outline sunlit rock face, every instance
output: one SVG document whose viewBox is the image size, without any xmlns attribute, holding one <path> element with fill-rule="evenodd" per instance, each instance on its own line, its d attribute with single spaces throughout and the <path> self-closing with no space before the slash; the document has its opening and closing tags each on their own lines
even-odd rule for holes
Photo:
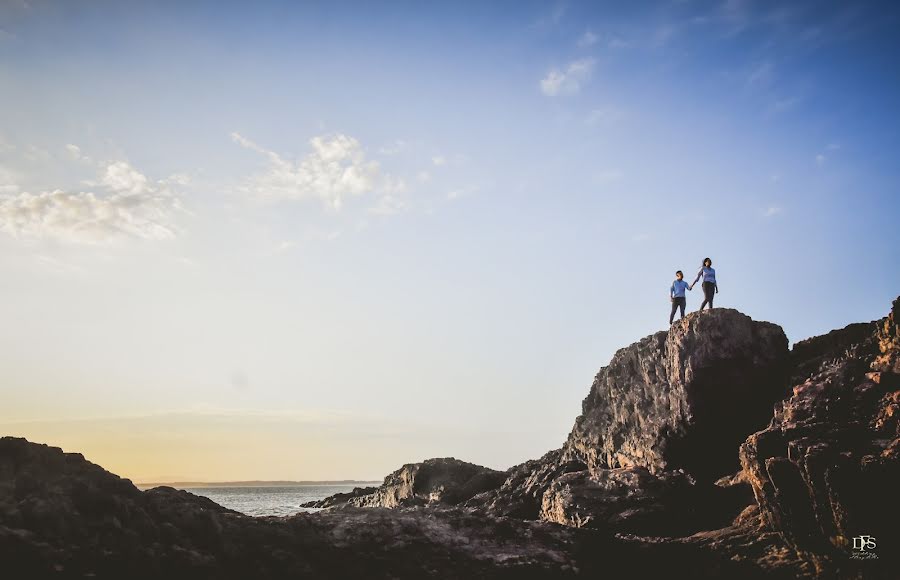
<svg viewBox="0 0 900 580">
<path fill-rule="evenodd" d="M 788 350 L 786 337 L 780 326 L 755 320 L 733 309 L 716 309 L 692 314 L 674 324 L 669 331 L 656 333 L 618 351 L 609 364 L 598 373 L 563 450 L 563 459 L 581 461 L 591 469 L 646 467 L 652 474 L 680 468 L 701 480 L 712 480 L 738 468 L 737 445 L 750 433 L 766 424 L 773 405 L 786 394 L 788 371 Z"/>
</svg>

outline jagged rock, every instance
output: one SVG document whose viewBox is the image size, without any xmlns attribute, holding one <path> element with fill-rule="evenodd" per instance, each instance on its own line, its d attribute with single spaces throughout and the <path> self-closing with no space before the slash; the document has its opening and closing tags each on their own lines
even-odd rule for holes
<svg viewBox="0 0 900 580">
<path fill-rule="evenodd" d="M 701 481 L 711 481 L 738 468 L 737 446 L 747 435 L 765 424 L 771 413 L 772 405 L 786 394 L 788 370 L 787 340 L 781 328 L 771 323 L 755 321 L 733 309 L 715 309 L 692 314 L 677 322 L 666 332 L 659 332 L 617 352 L 608 366 L 599 371 L 564 448 L 563 459 L 583 461 L 591 470 L 642 466 L 654 473 L 681 468 Z"/>
<path fill-rule="evenodd" d="M 371 495 L 379 489 L 377 486 L 370 486 L 366 487 L 354 487 L 350 492 L 338 493 L 323 499 L 302 503 L 299 507 L 310 508 L 325 508 L 346 505 L 352 499 Z"/>
<path fill-rule="evenodd" d="M 583 471 L 568 473 L 555 479 L 543 497 L 541 519 L 578 527 L 595 527 L 614 531 L 648 535 L 672 535 L 696 530 L 691 513 L 699 498 L 693 481 L 682 472 L 670 472 L 654 475 L 642 466 L 607 470 Z"/>
<path fill-rule="evenodd" d="M 750 436 L 740 448 L 741 461 L 768 529 L 775 531 L 821 571 L 852 577 L 873 569 L 874 563 L 854 560 L 853 537 L 867 534 L 880 539 L 886 550 L 878 552 L 879 564 L 887 570 L 899 551 L 887 546 L 897 546 L 896 526 L 900 515 L 894 496 L 900 487 L 900 446 L 897 404 L 900 399 L 900 376 L 895 372 L 900 343 L 897 339 L 900 303 L 897 299 L 889 316 L 867 327 L 870 331 L 862 334 L 857 326 L 798 344 L 797 365 L 807 377 L 793 388 L 793 395 L 777 407 L 769 427 Z"/>
<path fill-rule="evenodd" d="M 584 470 L 587 466 L 579 461 L 561 461 L 561 448 L 548 452 L 538 460 L 530 460 L 509 469 L 507 478 L 499 488 L 478 494 L 466 502 L 466 506 L 483 510 L 487 513 L 500 516 L 509 516 L 526 519 L 535 519 L 539 518 L 544 495 L 556 478 L 566 473 Z"/>
<path fill-rule="evenodd" d="M 355 489 L 349 494 L 337 494 L 321 501 L 304 504 L 303 507 L 330 507 L 344 505 L 351 505 L 359 507 L 385 507 L 389 508 L 436 503 L 454 505 L 465 501 L 477 494 L 499 487 L 507 477 L 506 473 L 449 457 L 428 459 L 423 462 L 406 464 L 386 477 L 382 485 L 375 488 Z"/>
</svg>

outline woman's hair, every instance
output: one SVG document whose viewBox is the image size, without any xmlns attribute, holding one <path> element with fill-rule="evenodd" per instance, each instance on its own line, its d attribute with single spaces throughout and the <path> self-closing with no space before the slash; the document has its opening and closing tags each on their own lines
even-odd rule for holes
<svg viewBox="0 0 900 580">
<path fill-rule="evenodd" d="M 712 262 L 710 258 L 708 257 L 703 260 L 702 265 L 705 266 L 708 261 L 709 263 L 710 267 L 712 264 Z"/>
</svg>

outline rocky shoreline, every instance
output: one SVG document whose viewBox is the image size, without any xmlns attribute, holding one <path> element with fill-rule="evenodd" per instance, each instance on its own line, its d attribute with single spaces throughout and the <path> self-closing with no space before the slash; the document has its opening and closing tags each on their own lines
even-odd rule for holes
<svg viewBox="0 0 900 580">
<path fill-rule="evenodd" d="M 170 486 L 143 491 L 76 454 L 14 438 L 0 438 L 0 567 L 8 578 L 528 578 L 629 577 L 640 578 L 897 578 L 897 491 L 900 485 L 900 297 L 885 319 L 853 325 L 788 346 L 782 328 L 726 308 L 696 313 L 621 350 L 597 374 L 569 436 L 560 448 L 501 472 L 448 457 L 403 465 L 380 484 L 304 505 L 324 510 L 287 517 L 249 517 Z M 877 538 L 877 548 L 861 549 L 860 536 Z"/>
</svg>

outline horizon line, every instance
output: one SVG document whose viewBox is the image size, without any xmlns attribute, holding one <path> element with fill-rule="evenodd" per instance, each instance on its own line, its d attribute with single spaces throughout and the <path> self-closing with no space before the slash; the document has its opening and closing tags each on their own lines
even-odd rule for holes
<svg viewBox="0 0 900 580">
<path fill-rule="evenodd" d="M 276 487 L 283 487 L 295 485 L 324 484 L 383 483 L 383 478 L 374 479 L 306 480 L 245 480 L 223 481 L 164 481 L 132 482 L 137 487 L 153 487 L 166 486 L 179 488 L 196 487 L 259 487 L 263 486 Z"/>
</svg>

